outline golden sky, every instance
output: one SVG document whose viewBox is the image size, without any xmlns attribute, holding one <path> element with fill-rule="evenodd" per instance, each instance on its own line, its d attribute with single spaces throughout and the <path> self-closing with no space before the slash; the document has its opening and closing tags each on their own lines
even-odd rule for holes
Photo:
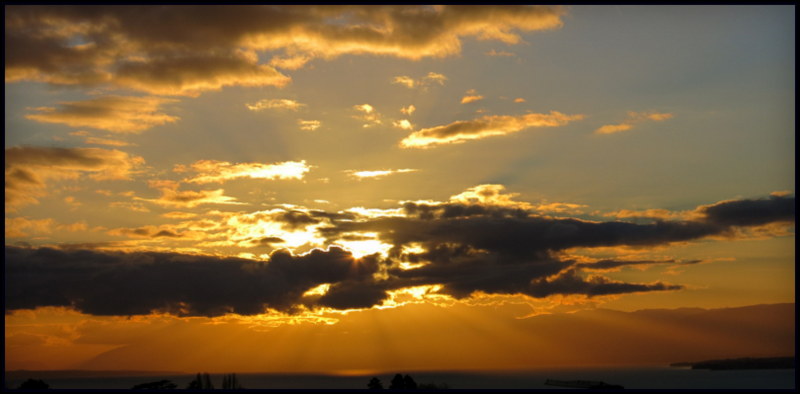
<svg viewBox="0 0 800 394">
<path fill-rule="evenodd" d="M 7 6 L 5 20 L 5 105 L 6 369 L 124 369 L 339 372 L 393 369 L 514 369 L 566 365 L 674 362 L 692 356 L 744 356 L 794 352 L 793 323 L 776 307 L 750 305 L 794 303 L 794 12 L 784 6 L 146 6 Z M 677 325 L 682 312 L 664 310 L 663 327 L 635 310 L 671 308 L 717 309 L 735 307 L 747 312 L 731 325 Z M 566 326 L 596 329 L 608 338 L 638 338 L 611 360 L 586 355 L 586 346 L 563 349 L 579 334 Z M 750 338 L 743 328 L 758 321 L 774 322 Z M 638 355 L 642 342 L 663 344 Z M 193 342 L 206 344 L 196 354 L 189 351 Z M 519 348 L 538 356 L 519 356 Z"/>
</svg>

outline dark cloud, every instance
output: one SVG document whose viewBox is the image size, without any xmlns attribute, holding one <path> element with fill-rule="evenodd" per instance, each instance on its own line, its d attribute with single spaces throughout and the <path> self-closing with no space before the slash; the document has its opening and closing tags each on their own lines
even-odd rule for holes
<svg viewBox="0 0 800 394">
<path fill-rule="evenodd" d="M 703 260 L 688 260 L 684 261 L 666 260 L 619 260 L 607 259 L 589 263 L 583 263 L 575 264 L 575 267 L 593 270 L 612 270 L 620 267 L 631 266 L 641 266 L 661 264 L 667 264 L 688 265 L 701 263 Z"/>
<path fill-rule="evenodd" d="M 522 294 L 534 297 L 577 294 L 589 297 L 642 292 L 680 290 L 683 286 L 661 282 L 647 283 L 622 282 L 583 272 L 659 264 L 696 264 L 700 260 L 602 260 L 588 264 L 565 259 L 561 251 L 578 247 L 653 246 L 694 240 L 729 232 L 733 226 L 756 226 L 794 220 L 794 197 L 772 197 L 768 199 L 729 201 L 698 208 L 705 216 L 693 221 L 658 221 L 644 225 L 619 221 L 599 222 L 521 214 L 518 209 L 450 203 L 443 205 L 407 204 L 403 207 L 410 216 L 344 219 L 317 212 L 287 211 L 281 221 L 298 226 L 326 219 L 327 226 L 318 231 L 332 242 L 366 232 L 376 232 L 381 240 L 394 246 L 385 258 L 375 254 L 357 259 L 345 250 L 334 247 L 296 256 L 287 251 L 274 252 L 267 261 L 154 252 L 104 253 L 89 250 L 6 247 L 6 310 L 47 306 L 70 306 L 87 313 L 102 315 L 130 315 L 161 311 L 182 315 L 258 314 L 269 308 L 287 312 L 297 311 L 299 306 L 341 309 L 373 307 L 387 298 L 390 291 L 406 287 L 437 284 L 442 286 L 440 292 L 460 299 L 478 292 L 493 294 Z M 327 292 L 315 296 L 303 294 L 321 284 L 329 284 Z M 267 244 L 281 242 L 279 238 L 263 238 L 252 243 Z M 141 235 L 164 236 L 171 235 L 149 230 Z"/>
<path fill-rule="evenodd" d="M 563 8 L 555 6 L 494 6 L 486 8 L 455 6 L 374 6 L 304 5 L 300 6 L 268 5 L 203 6 L 187 5 L 145 6 L 49 5 L 45 6 L 10 6 L 5 9 L 5 41 L 6 81 L 34 80 L 63 85 L 91 85 L 108 84 L 159 94 L 191 95 L 228 86 L 282 86 L 291 80 L 273 67 L 299 68 L 313 58 L 331 58 L 345 54 L 363 54 L 384 55 L 410 59 L 451 56 L 460 53 L 462 40 L 468 36 L 514 44 L 522 41 L 519 32 L 555 29 L 562 25 Z"/>
<path fill-rule="evenodd" d="M 313 214 L 295 210 L 291 210 L 289 211 L 281 212 L 275 215 L 274 219 L 282 223 L 282 227 L 288 230 L 294 230 L 304 228 L 309 225 L 317 224 L 321 221 L 311 215 Z"/>
<path fill-rule="evenodd" d="M 47 248 L 31 249 L 6 246 L 6 310 L 33 308 L 40 306 L 59 306 L 72 307 L 85 313 L 97 315 L 128 315 L 147 314 L 153 311 L 163 311 L 179 315 L 193 315 L 214 316 L 230 312 L 248 315 L 262 313 L 267 308 L 291 312 L 300 302 L 304 292 L 323 283 L 336 283 L 335 292 L 327 299 L 321 300 L 327 305 L 366 305 L 364 301 L 347 301 L 351 296 L 348 291 L 363 294 L 354 283 L 367 282 L 378 269 L 378 261 L 374 259 L 355 260 L 349 252 L 336 248 L 325 251 L 315 250 L 303 256 L 293 256 L 286 252 L 275 252 L 268 262 L 231 258 L 148 252 L 122 253 L 105 253 L 87 250 L 60 250 Z"/>
<path fill-rule="evenodd" d="M 652 291 L 679 290 L 684 286 L 666 284 L 659 282 L 648 284 L 630 283 L 615 281 L 603 277 L 595 276 L 585 279 L 578 275 L 576 270 L 568 270 L 553 279 L 542 278 L 531 282 L 529 295 L 536 297 L 544 297 L 556 294 L 583 294 L 589 296 L 597 296 Z"/>
<path fill-rule="evenodd" d="M 724 226 L 756 226 L 776 222 L 795 222 L 795 196 L 770 196 L 769 198 L 763 199 L 750 199 L 725 201 L 702 207 L 698 210 L 705 215 L 706 221 Z"/>
</svg>

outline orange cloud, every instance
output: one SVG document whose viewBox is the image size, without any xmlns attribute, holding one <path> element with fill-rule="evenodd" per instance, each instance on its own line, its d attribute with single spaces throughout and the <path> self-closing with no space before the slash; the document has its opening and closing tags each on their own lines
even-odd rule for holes
<svg viewBox="0 0 800 394">
<path fill-rule="evenodd" d="M 616 211 L 604 214 L 605 217 L 615 217 L 620 219 L 637 218 L 642 218 L 662 220 L 685 220 L 696 219 L 701 215 L 695 214 L 691 211 L 671 211 L 664 209 L 650 209 L 638 211 L 634 210 L 623 209 L 623 210 Z"/>
<path fill-rule="evenodd" d="M 477 94 L 476 89 L 472 89 L 466 92 L 468 94 L 461 98 L 461 104 L 471 103 L 474 102 L 482 100 L 484 97 L 481 95 Z"/>
<path fill-rule="evenodd" d="M 358 179 L 373 178 L 378 178 L 387 176 L 393 174 L 415 172 L 419 170 L 415 169 L 398 169 L 396 170 L 378 170 L 368 171 L 346 170 L 345 172 L 350 174 L 353 177 Z"/>
<path fill-rule="evenodd" d="M 392 83 L 402 85 L 410 89 L 417 88 L 426 88 L 434 84 L 443 85 L 447 79 L 445 75 L 438 73 L 433 72 L 429 72 L 425 77 L 419 79 L 415 79 L 411 77 L 403 75 L 394 77 Z"/>
<path fill-rule="evenodd" d="M 622 123 L 624 124 L 610 125 L 605 125 L 597 129 L 594 133 L 601 134 L 608 134 L 620 132 L 630 130 L 633 126 L 630 124 Z"/>
<path fill-rule="evenodd" d="M 247 108 L 253 111 L 259 111 L 265 109 L 278 109 L 296 111 L 306 106 L 305 104 L 297 102 L 296 100 L 286 99 L 264 99 L 252 104 L 246 104 Z"/>
<path fill-rule="evenodd" d="M 476 204 L 491 205 L 524 209 L 528 209 L 532 208 L 531 203 L 516 201 L 512 199 L 520 194 L 518 193 L 505 193 L 505 186 L 498 184 L 483 184 L 472 187 L 461 193 L 450 197 L 449 201 L 454 202 L 468 204 Z"/>
<path fill-rule="evenodd" d="M 138 133 L 153 127 L 177 121 L 178 117 L 172 116 L 157 112 L 161 104 L 176 101 L 162 98 L 152 97 L 105 96 L 83 101 L 61 102 L 59 108 L 49 107 L 32 108 L 39 113 L 27 114 L 26 118 L 40 122 L 47 123 L 65 124 L 73 128 L 86 127 L 120 133 Z"/>
<path fill-rule="evenodd" d="M 181 207 L 190 208 L 204 204 L 242 204 L 234 198 L 229 196 L 224 196 L 224 189 L 195 191 L 187 190 L 178 190 L 179 186 L 178 182 L 163 180 L 148 181 L 148 186 L 161 192 L 161 196 L 156 199 L 147 199 L 138 197 L 134 197 L 135 199 L 148 202 L 167 207 Z"/>
<path fill-rule="evenodd" d="M 208 183 L 217 183 L 229 180 L 243 178 L 276 180 L 274 179 L 302 179 L 311 168 L 303 161 L 289 161 L 272 164 L 252 163 L 238 163 L 234 164 L 222 161 L 206 160 L 200 160 L 191 165 L 191 169 L 199 174 L 194 177 L 187 179 L 186 182 L 203 184 Z"/>
<path fill-rule="evenodd" d="M 321 127 L 321 122 L 317 120 L 306 120 L 298 119 L 298 124 L 301 130 L 312 131 L 316 130 L 317 128 Z"/>
<path fill-rule="evenodd" d="M 635 124 L 647 121 L 664 121 L 673 117 L 673 114 L 668 113 L 646 112 L 640 112 L 628 111 L 628 117 L 625 122 L 619 124 L 605 125 L 595 130 L 595 134 L 611 134 L 631 130 Z"/>
<path fill-rule="evenodd" d="M 414 105 L 410 105 L 406 107 L 402 107 L 400 111 L 405 115 L 407 115 L 409 116 L 415 112 L 416 108 Z"/>
<path fill-rule="evenodd" d="M 250 56 L 235 53 L 226 55 L 211 54 L 181 57 L 122 63 L 113 82 L 120 86 L 147 92 L 151 94 L 189 96 L 195 97 L 206 91 L 215 91 L 227 86 L 284 86 L 292 80 L 270 66 L 257 64 L 257 58 L 254 54 Z"/>
<path fill-rule="evenodd" d="M 50 180 L 73 179 L 79 178 L 84 174 L 89 174 L 90 178 L 97 180 L 115 180 L 128 179 L 134 168 L 143 164 L 144 160 L 140 157 L 130 155 L 122 151 L 97 148 L 52 148 L 30 147 L 13 147 L 5 150 L 5 173 L 6 209 L 14 210 L 25 205 L 38 203 L 38 198 L 46 195 L 46 182 Z"/>
<path fill-rule="evenodd" d="M 405 119 L 401 119 L 393 122 L 393 126 L 401 129 L 408 130 L 414 129 L 413 128 L 413 126 L 409 120 Z"/>
<path fill-rule="evenodd" d="M 555 29 L 562 26 L 563 8 L 556 6 L 461 6 L 457 5 L 433 6 L 418 5 L 383 7 L 320 5 L 182 6 L 129 6 L 107 7 L 82 6 L 77 10 L 69 6 L 11 6 L 6 9 L 6 82 L 32 80 L 54 84 L 95 86 L 102 84 L 139 90 L 154 94 L 195 96 L 205 91 L 221 89 L 226 86 L 283 86 L 291 80 L 274 68 L 298 69 L 314 58 L 330 59 L 345 54 L 383 55 L 415 60 L 432 57 L 444 57 L 459 54 L 464 38 L 499 41 L 511 45 L 521 42 L 520 32 Z M 257 51 L 269 53 L 273 59 L 261 65 Z M 154 21 L 145 26 L 141 20 Z"/>
<path fill-rule="evenodd" d="M 381 124 L 382 124 L 381 115 L 377 113 L 372 105 L 364 103 L 366 104 L 356 105 L 352 108 L 362 114 L 352 116 L 357 119 L 363 122 L 362 127 L 366 128 Z"/>
<path fill-rule="evenodd" d="M 55 222 L 52 218 L 40 219 L 29 219 L 25 217 L 16 217 L 12 218 L 5 218 L 5 237 L 10 238 L 28 237 L 31 233 L 40 234 L 47 234 L 52 233 Z"/>
<path fill-rule="evenodd" d="M 562 126 L 572 121 L 582 119 L 584 115 L 566 115 L 552 110 L 549 114 L 529 114 L 517 116 L 486 116 L 468 121 L 459 121 L 446 125 L 422 129 L 414 132 L 400 142 L 401 146 L 407 148 L 426 148 L 441 144 L 456 143 L 462 143 L 469 140 L 480 139 L 492 136 L 505 135 L 533 127 L 553 127 Z"/>
</svg>

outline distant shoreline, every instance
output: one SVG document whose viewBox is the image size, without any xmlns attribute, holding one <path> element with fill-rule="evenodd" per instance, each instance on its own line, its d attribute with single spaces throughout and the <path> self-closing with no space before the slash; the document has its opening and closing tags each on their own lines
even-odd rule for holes
<svg viewBox="0 0 800 394">
<path fill-rule="evenodd" d="M 779 357 L 751 358 L 747 358 L 708 360 L 697 362 L 681 362 L 670 364 L 671 367 L 691 367 L 691 369 L 726 370 L 766 369 L 795 369 L 795 357 Z"/>
</svg>

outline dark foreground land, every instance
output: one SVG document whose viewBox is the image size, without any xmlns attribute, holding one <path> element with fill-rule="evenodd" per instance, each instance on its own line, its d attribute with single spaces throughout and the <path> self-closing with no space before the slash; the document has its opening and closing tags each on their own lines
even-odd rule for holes
<svg viewBox="0 0 800 394">
<path fill-rule="evenodd" d="M 690 362 L 674 363 L 670 366 L 679 367 L 684 367 L 689 366 L 693 369 L 722 370 L 768 369 L 795 369 L 795 357 L 771 357 L 769 358 L 740 358 L 732 359 L 710 360 L 695 362 Z"/>
</svg>

